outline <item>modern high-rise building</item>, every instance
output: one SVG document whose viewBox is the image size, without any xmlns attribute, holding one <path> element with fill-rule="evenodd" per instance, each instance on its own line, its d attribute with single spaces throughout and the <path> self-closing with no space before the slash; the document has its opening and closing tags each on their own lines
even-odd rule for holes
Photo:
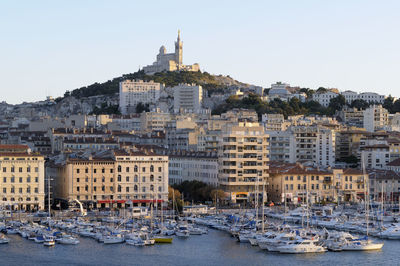
<svg viewBox="0 0 400 266">
<path fill-rule="evenodd" d="M 380 105 L 374 105 L 367 108 L 364 112 L 364 127 L 367 131 L 372 132 L 382 129 L 386 126 L 388 125 L 388 116 L 389 114 L 387 110 Z"/>
<path fill-rule="evenodd" d="M 269 173 L 268 169 L 268 136 L 265 132 L 263 126 L 256 122 L 250 123 L 238 122 L 240 123 L 227 124 L 222 130 L 219 141 L 218 159 L 219 169 L 219 184 L 224 191 L 229 194 L 231 202 L 245 202 L 249 201 L 253 198 L 262 195 L 262 187 L 267 185 L 267 181 Z"/>
<path fill-rule="evenodd" d="M 120 107 L 120 110 L 123 115 L 134 113 L 136 112 L 136 107 L 139 103 L 146 104 L 154 104 L 159 100 L 160 96 L 160 91 L 164 86 L 162 84 L 151 81 L 147 82 L 140 80 L 125 80 L 119 83 L 119 95 L 120 99 L 119 103 Z"/>
<path fill-rule="evenodd" d="M 173 87 L 174 95 L 174 110 L 176 113 L 182 111 L 187 112 L 200 113 L 203 96 L 203 91 L 200 85 L 179 84 L 178 86 Z"/>
</svg>

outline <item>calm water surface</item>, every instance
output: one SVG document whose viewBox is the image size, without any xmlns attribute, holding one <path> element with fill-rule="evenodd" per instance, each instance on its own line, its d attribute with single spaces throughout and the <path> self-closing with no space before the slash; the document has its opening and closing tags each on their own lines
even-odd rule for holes
<svg viewBox="0 0 400 266">
<path fill-rule="evenodd" d="M 124 244 L 108 245 L 101 244 L 90 238 L 80 238 L 81 244 L 73 246 L 58 245 L 50 248 L 22 238 L 18 235 L 8 235 L 11 240 L 8 245 L 0 245 L 0 265 L 133 265 L 282 265 L 400 265 L 400 241 L 386 241 L 382 251 L 368 252 L 328 252 L 324 254 L 304 254 L 298 255 L 271 253 L 261 250 L 257 247 L 252 247 L 248 244 L 238 243 L 226 233 L 218 231 L 210 230 L 209 235 L 192 236 L 188 239 L 175 238 L 172 245 L 166 244 L 147 247 L 135 247 Z"/>
</svg>

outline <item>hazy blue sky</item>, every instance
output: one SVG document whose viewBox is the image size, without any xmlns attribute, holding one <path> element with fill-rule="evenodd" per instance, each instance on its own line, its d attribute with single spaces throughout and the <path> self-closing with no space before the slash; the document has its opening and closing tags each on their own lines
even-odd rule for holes
<svg viewBox="0 0 400 266">
<path fill-rule="evenodd" d="M 320 86 L 359 91 L 374 91 L 399 97 L 400 29 L 400 1 L 337 0 L 333 1 L 307 1 L 303 0 L 281 1 L 119 1 L 80 0 L 76 1 L 11 1 L 0 0 L 0 99 L 12 103 L 44 99 L 46 95 L 60 96 L 66 91 L 97 82 L 102 82 L 125 73 L 132 73 L 142 66 L 152 63 L 162 44 L 171 52 L 179 28 L 184 44 L 184 64 L 199 63 L 202 70 L 212 73 L 229 75 L 238 80 L 266 87 L 277 80 L 304 87 L 316 88 Z"/>
</svg>

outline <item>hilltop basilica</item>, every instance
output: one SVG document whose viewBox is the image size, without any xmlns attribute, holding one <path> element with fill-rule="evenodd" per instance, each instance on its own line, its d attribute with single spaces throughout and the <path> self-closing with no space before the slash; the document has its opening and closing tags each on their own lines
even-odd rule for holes
<svg viewBox="0 0 400 266">
<path fill-rule="evenodd" d="M 192 65 L 183 65 L 182 61 L 183 55 L 183 43 L 180 39 L 180 31 L 178 31 L 178 35 L 177 40 L 175 43 L 175 52 L 167 54 L 167 50 L 166 50 L 165 46 L 161 46 L 156 61 L 151 65 L 143 67 L 144 72 L 151 75 L 158 72 L 167 71 L 181 71 L 179 70 L 188 71 L 199 71 L 200 69 L 199 65 L 196 63 Z"/>
</svg>

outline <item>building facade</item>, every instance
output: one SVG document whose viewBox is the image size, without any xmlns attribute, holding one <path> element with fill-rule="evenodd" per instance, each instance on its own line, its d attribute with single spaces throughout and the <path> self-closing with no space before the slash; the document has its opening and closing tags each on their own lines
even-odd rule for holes
<svg viewBox="0 0 400 266">
<path fill-rule="evenodd" d="M 196 63 L 192 65 L 183 65 L 183 43 L 180 38 L 180 33 L 178 30 L 178 35 L 177 40 L 175 43 L 175 53 L 167 53 L 166 47 L 161 46 L 155 62 L 151 65 L 143 67 L 144 72 L 151 75 L 158 72 L 169 71 L 194 71 L 196 72 L 200 70 L 200 66 Z"/>
<path fill-rule="evenodd" d="M 26 145 L 0 145 L 0 180 L 1 204 L 12 209 L 25 210 L 29 211 L 36 210 L 42 210 L 45 206 L 45 180 L 44 157 L 40 155 L 31 153 Z M 15 150 L 3 151 L 5 146 L 10 148 L 15 147 Z"/>
<path fill-rule="evenodd" d="M 151 81 L 147 82 L 140 80 L 125 80 L 119 83 L 119 104 L 121 113 L 124 115 L 136 113 L 136 107 L 139 103 L 146 104 L 154 104 L 159 100 L 160 96 L 160 92 L 163 87 L 162 84 Z"/>
<path fill-rule="evenodd" d="M 56 188 L 56 197 L 64 200 L 71 201 L 76 199 L 87 204 L 92 204 L 93 207 L 104 208 L 134 206 L 145 206 L 153 202 L 162 202 L 168 200 L 168 157 L 160 155 L 138 152 L 114 151 L 111 156 L 93 158 L 95 157 L 79 158 L 68 158 L 64 163 L 57 165 Z"/>
<path fill-rule="evenodd" d="M 262 187 L 267 185 L 268 173 L 268 136 L 265 132 L 263 126 L 258 123 L 250 123 L 238 122 L 240 123 L 228 124 L 223 128 L 220 137 L 218 154 L 219 174 L 218 178 L 220 187 L 229 195 L 229 199 L 233 202 L 247 202 L 253 197 L 257 197 L 262 191 Z"/>
<path fill-rule="evenodd" d="M 181 111 L 187 112 L 200 113 L 202 105 L 203 93 L 202 87 L 199 85 L 180 84 L 177 86 L 173 87 L 174 95 L 174 111 L 177 113 Z"/>
</svg>

